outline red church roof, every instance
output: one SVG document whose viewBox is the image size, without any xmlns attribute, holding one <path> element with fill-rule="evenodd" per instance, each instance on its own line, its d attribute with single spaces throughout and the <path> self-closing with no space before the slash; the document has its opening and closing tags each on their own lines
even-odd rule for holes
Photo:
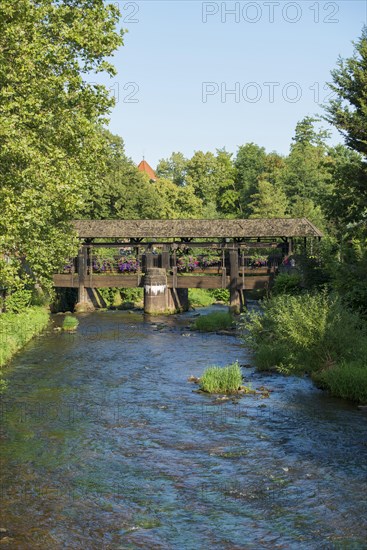
<svg viewBox="0 0 367 550">
<path fill-rule="evenodd" d="M 157 177 L 154 171 L 148 163 L 144 160 L 140 162 L 140 163 L 138 166 L 138 170 L 142 172 L 144 172 L 148 175 L 150 179 L 155 181 L 157 178 Z"/>
</svg>

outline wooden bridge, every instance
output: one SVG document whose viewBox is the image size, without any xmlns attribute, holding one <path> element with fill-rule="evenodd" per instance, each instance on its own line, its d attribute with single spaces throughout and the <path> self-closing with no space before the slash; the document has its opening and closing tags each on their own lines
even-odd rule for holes
<svg viewBox="0 0 367 550">
<path fill-rule="evenodd" d="M 167 220 L 83 220 L 72 222 L 80 242 L 79 255 L 61 272 L 54 275 L 54 287 L 78 288 L 79 309 L 90 308 L 95 289 L 110 287 L 125 288 L 144 287 L 145 310 L 151 313 L 168 312 L 187 308 L 187 292 L 189 288 L 218 289 L 230 289 L 230 307 L 237 312 L 245 303 L 245 293 L 249 290 L 267 288 L 286 255 L 291 255 L 296 245 L 306 246 L 308 240 L 319 240 L 323 235 L 309 220 L 303 219 Z M 207 261 L 202 253 L 191 262 L 187 260 L 189 251 L 194 259 L 194 250 L 210 252 L 211 260 Z M 267 258 L 253 262 L 254 252 Z M 107 258 L 101 260 L 101 250 Z"/>
</svg>

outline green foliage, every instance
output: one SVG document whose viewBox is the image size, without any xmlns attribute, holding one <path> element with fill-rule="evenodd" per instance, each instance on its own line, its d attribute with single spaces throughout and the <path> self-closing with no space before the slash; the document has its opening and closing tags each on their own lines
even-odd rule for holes
<svg viewBox="0 0 367 550">
<path fill-rule="evenodd" d="M 65 331 L 75 331 L 79 324 L 79 322 L 77 318 L 67 315 L 64 320 L 63 322 L 62 329 Z"/>
<path fill-rule="evenodd" d="M 362 31 L 362 35 L 354 45 L 354 56 L 345 60 L 339 58 L 336 69 L 331 72 L 332 78 L 332 82 L 329 86 L 336 96 L 336 99 L 331 99 L 329 103 L 325 108 L 327 114 L 325 118 L 341 132 L 345 139 L 347 146 L 367 157 L 367 95 L 366 91 L 367 75 L 367 27 L 365 26 Z"/>
<path fill-rule="evenodd" d="M 281 273 L 276 276 L 272 290 L 272 295 L 291 294 L 299 294 L 302 290 L 301 284 L 302 278 L 300 274 L 296 273 Z"/>
<path fill-rule="evenodd" d="M 210 291 L 209 289 L 209 293 L 215 300 L 215 301 L 227 303 L 229 303 L 230 298 L 230 294 L 229 290 L 225 289 L 211 289 Z"/>
<path fill-rule="evenodd" d="M 367 335 L 365 327 L 357 314 L 345 308 L 339 297 L 329 296 L 325 293 L 305 294 L 298 296 L 283 295 L 274 297 L 264 303 L 263 312 L 250 312 L 243 316 L 244 340 L 253 351 L 256 365 L 261 369 L 273 369 L 286 374 L 312 372 L 316 380 L 320 380 L 337 395 L 354 399 L 355 391 L 344 389 L 352 387 L 346 382 L 353 379 L 353 372 L 357 372 L 354 386 L 360 381 L 367 380 L 365 374 L 360 374 L 360 367 L 366 366 L 365 359 L 367 347 Z M 346 379 L 342 394 L 336 381 L 332 387 L 330 383 L 336 368 L 336 380 Z M 359 389 L 360 393 L 367 392 L 366 385 Z M 350 373 L 346 369 L 346 365 L 350 365 Z"/>
<path fill-rule="evenodd" d="M 31 307 L 19 313 L 4 313 L 0 314 L 0 367 L 10 360 L 10 358 L 30 340 L 34 336 L 42 332 L 49 322 L 49 314 L 45 308 L 35 307 Z"/>
<path fill-rule="evenodd" d="M 195 308 L 198 307 L 207 307 L 211 305 L 215 302 L 215 299 L 206 289 L 193 288 L 188 290 L 189 298 L 189 302 L 190 306 Z"/>
<path fill-rule="evenodd" d="M 85 76 L 104 71 L 111 76 L 115 74 L 114 68 L 106 60 L 122 42 L 122 34 L 115 29 L 119 18 L 118 8 L 113 4 L 83 0 L 76 2 L 49 0 L 21 0 L 15 3 L 11 0 L 3 0 L 1 8 L 0 32 L 0 199 L 2 214 L 0 221 L 0 282 L 10 290 L 29 280 L 40 283 L 43 287 L 51 288 L 51 275 L 65 259 L 75 254 L 77 248 L 69 222 L 81 212 L 90 187 L 99 183 L 105 168 L 105 161 L 108 151 L 101 127 L 114 103 L 106 86 L 88 83 Z M 11 261 L 4 261 L 3 254 Z"/>
<path fill-rule="evenodd" d="M 333 281 L 333 285 L 336 290 L 341 296 L 345 304 L 360 312 L 365 317 L 367 317 L 367 280 L 366 276 L 367 270 L 367 246 L 362 242 L 355 240 L 342 248 L 343 262 L 334 262 L 331 269 L 331 276 Z"/>
<path fill-rule="evenodd" d="M 307 294 L 296 296 L 281 295 L 272 298 L 264 303 L 263 312 L 251 312 L 244 316 L 244 327 L 248 332 L 245 336 L 245 340 L 255 352 L 255 362 L 258 350 L 264 345 L 272 346 L 278 355 L 282 356 L 281 365 L 275 360 L 273 366 L 286 373 L 320 370 L 331 364 L 337 363 L 344 359 L 352 359 L 358 351 L 364 332 L 361 327 L 361 321 L 358 315 L 346 309 L 338 297 L 331 297 L 324 293 L 311 295 Z"/>
<path fill-rule="evenodd" d="M 257 184 L 256 193 L 250 196 L 251 203 L 248 206 L 250 213 L 249 218 L 282 218 L 286 217 L 286 212 L 288 208 L 288 203 L 287 198 L 282 189 L 263 179 L 260 179 Z"/>
<path fill-rule="evenodd" d="M 19 313 L 23 311 L 30 305 L 32 298 L 32 290 L 19 289 L 8 295 L 5 300 L 5 308 L 7 312 L 12 313 Z"/>
<path fill-rule="evenodd" d="M 130 288 L 128 289 L 121 289 L 121 295 L 124 302 L 130 302 L 135 304 L 139 304 L 143 301 L 144 293 L 144 289 L 142 288 Z"/>
<path fill-rule="evenodd" d="M 143 288 L 129 288 L 125 289 L 119 288 L 100 288 L 98 290 L 102 297 L 105 303 L 107 308 L 121 308 L 126 304 L 137 305 L 141 303 L 143 299 Z"/>
<path fill-rule="evenodd" d="M 204 391 L 210 393 L 232 393 L 236 392 L 240 389 L 242 382 L 242 374 L 238 362 L 233 363 L 233 364 L 223 367 L 212 366 L 205 370 L 200 380 L 200 388 Z"/>
<path fill-rule="evenodd" d="M 199 331 L 206 332 L 214 332 L 220 330 L 227 330 L 233 327 L 233 319 L 231 313 L 221 312 L 212 312 L 207 315 L 198 317 L 195 321 L 192 328 Z"/>
<path fill-rule="evenodd" d="M 330 181 L 329 163 L 325 141 L 329 134 L 323 130 L 315 131 L 314 124 L 317 120 L 310 117 L 306 117 L 297 124 L 295 134 L 291 148 L 290 154 L 285 160 L 285 164 L 284 169 L 280 175 L 280 182 L 290 201 L 294 203 L 299 196 L 303 199 L 309 199 L 317 204 L 324 195 L 328 193 L 328 188 Z"/>
</svg>

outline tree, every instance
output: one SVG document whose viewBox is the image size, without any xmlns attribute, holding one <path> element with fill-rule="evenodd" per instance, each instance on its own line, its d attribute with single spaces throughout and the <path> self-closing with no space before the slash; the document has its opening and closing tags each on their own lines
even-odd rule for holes
<svg viewBox="0 0 367 550">
<path fill-rule="evenodd" d="M 219 182 L 217 192 L 217 208 L 218 212 L 232 218 L 238 217 L 240 213 L 240 198 L 236 183 L 236 176 L 237 172 L 232 159 L 233 154 L 228 152 L 224 149 L 217 149 L 216 159 L 219 176 Z"/>
<path fill-rule="evenodd" d="M 179 186 L 184 186 L 186 182 L 186 170 L 187 160 L 181 152 L 176 153 L 174 151 L 169 159 L 161 159 L 158 164 L 156 172 L 159 178 L 168 179 L 174 183 Z"/>
<path fill-rule="evenodd" d="M 328 149 L 325 141 L 328 135 L 324 130 L 315 131 L 314 124 L 318 120 L 310 117 L 306 117 L 297 124 L 289 156 L 285 160 L 285 166 L 280 176 L 279 181 L 291 202 L 294 202 L 299 197 L 310 199 L 318 205 L 326 194 L 330 192 L 330 182 L 331 178 L 329 168 L 330 160 L 328 156 Z"/>
<path fill-rule="evenodd" d="M 347 152 L 342 153 L 344 158 L 339 158 L 336 169 L 336 179 L 338 186 L 335 191 L 336 204 L 334 208 L 330 203 L 334 217 L 337 211 L 342 214 L 342 218 L 345 222 L 354 223 L 363 223 L 366 229 L 367 205 L 367 72 L 367 27 L 363 27 L 361 38 L 354 44 L 354 53 L 352 57 L 345 60 L 339 58 L 336 69 L 332 70 L 332 82 L 328 85 L 337 97 L 324 106 L 326 113 L 325 119 L 337 128 L 343 136 L 347 147 L 362 156 L 352 155 L 347 159 Z"/>
<path fill-rule="evenodd" d="M 59 266 L 66 256 L 75 252 L 75 245 L 69 222 L 81 210 L 91 183 L 100 181 L 108 152 L 107 143 L 101 129 L 113 104 L 113 100 L 104 86 L 87 83 L 84 75 L 104 71 L 112 77 L 115 73 L 113 66 L 105 60 L 122 42 L 122 33 L 116 30 L 119 12 L 115 5 L 106 5 L 100 0 L 17 0 L 4 0 L 1 4 L 0 34 L 0 202 L 3 208 L 0 223 L 0 283 L 4 281 L 7 287 L 20 282 L 21 266 L 26 266 L 26 271 L 43 284 L 48 286 L 53 271 Z M 10 264 L 5 262 L 4 258 L 11 258 Z"/>
<path fill-rule="evenodd" d="M 325 106 L 326 114 L 325 119 L 338 129 L 342 134 L 348 147 L 360 153 L 367 159 L 367 27 L 364 27 L 361 36 L 358 41 L 354 43 L 354 55 L 346 60 L 339 58 L 337 64 L 337 68 L 331 72 L 332 78 L 332 83 L 329 83 L 329 88 L 337 95 L 336 99 L 331 99 L 328 105 Z"/>
<path fill-rule="evenodd" d="M 235 166 L 237 171 L 236 184 L 239 196 L 240 208 L 241 215 L 248 215 L 250 212 L 248 206 L 252 196 L 256 191 L 258 180 L 265 170 L 266 162 L 266 153 L 264 148 L 252 143 L 248 143 L 238 148 L 235 162 Z"/>
<path fill-rule="evenodd" d="M 282 218 L 286 217 L 286 213 L 288 206 L 288 202 L 286 196 L 283 191 L 264 179 L 260 179 L 257 186 L 257 192 L 250 197 L 251 201 L 249 204 L 250 218 Z"/>
</svg>

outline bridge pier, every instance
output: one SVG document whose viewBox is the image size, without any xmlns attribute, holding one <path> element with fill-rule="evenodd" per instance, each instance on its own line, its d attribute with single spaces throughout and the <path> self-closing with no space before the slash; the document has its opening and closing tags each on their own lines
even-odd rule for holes
<svg viewBox="0 0 367 550">
<path fill-rule="evenodd" d="M 87 275 L 88 259 L 88 251 L 86 247 L 82 247 L 79 251 L 78 258 L 78 301 L 75 307 L 75 312 L 85 312 L 94 311 L 95 307 L 89 294 L 88 290 L 85 285 Z"/>
<path fill-rule="evenodd" d="M 144 283 L 144 313 L 155 315 L 162 314 L 170 314 L 175 312 L 176 310 L 175 304 L 170 290 L 167 284 L 167 273 L 165 268 L 147 268 Z"/>
</svg>

